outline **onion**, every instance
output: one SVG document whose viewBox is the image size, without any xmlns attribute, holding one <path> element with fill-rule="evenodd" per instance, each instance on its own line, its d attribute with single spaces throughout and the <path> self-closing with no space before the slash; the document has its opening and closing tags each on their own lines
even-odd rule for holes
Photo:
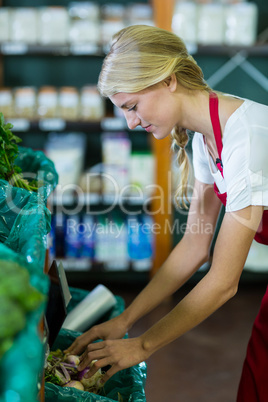
<svg viewBox="0 0 268 402">
<path fill-rule="evenodd" d="M 75 366 L 78 366 L 80 362 L 80 360 L 78 356 L 74 355 L 67 355 L 66 357 L 65 355 L 64 361 L 66 361 L 66 362 L 71 364 Z"/>
<path fill-rule="evenodd" d="M 94 375 L 89 378 L 86 378 L 84 377 L 90 369 L 90 367 L 98 360 L 93 360 L 90 364 L 90 366 L 85 368 L 85 369 L 78 373 L 78 377 L 79 381 L 83 384 L 85 390 L 89 390 L 93 387 L 97 388 L 101 388 L 102 386 L 100 382 L 101 379 L 103 375 L 101 369 L 98 370 Z"/>
<path fill-rule="evenodd" d="M 78 372 L 78 378 L 80 382 L 82 378 L 83 380 L 84 375 L 89 371 L 89 368 L 86 368 L 82 370 L 83 371 Z"/>
<path fill-rule="evenodd" d="M 82 383 L 79 381 L 71 380 L 73 381 L 70 381 L 62 387 L 67 387 L 76 388 L 76 389 L 84 391 L 84 387 Z"/>
<path fill-rule="evenodd" d="M 100 368 L 93 376 L 92 376 L 89 378 L 84 378 L 84 376 L 89 370 L 90 369 L 86 369 L 81 372 L 82 374 L 83 372 L 83 376 L 80 380 L 86 390 L 92 387 L 100 388 L 101 387 L 100 380 L 101 379 L 103 375 Z"/>
</svg>

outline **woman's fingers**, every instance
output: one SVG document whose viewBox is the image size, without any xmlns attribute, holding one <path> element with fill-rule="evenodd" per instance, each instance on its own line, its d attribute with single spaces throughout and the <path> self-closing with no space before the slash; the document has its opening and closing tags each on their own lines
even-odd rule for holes
<svg viewBox="0 0 268 402">
<path fill-rule="evenodd" d="M 101 341 L 93 344 L 88 345 L 86 349 L 82 355 L 80 357 L 80 363 L 78 367 L 78 370 L 82 370 L 89 366 L 93 360 L 99 360 L 103 358 L 107 357 L 107 350 L 105 350 L 105 341 Z"/>
<path fill-rule="evenodd" d="M 87 350 L 81 355 L 79 368 L 77 369 L 82 370 L 90 366 L 91 362 L 95 360 L 93 365 L 87 374 L 87 377 L 92 376 L 97 370 L 106 366 L 112 366 L 103 376 L 103 384 L 117 372 L 139 363 L 147 357 L 142 347 L 139 338 L 133 338 L 131 339 L 111 340 L 103 341 L 88 345 Z"/>
<path fill-rule="evenodd" d="M 92 329 L 88 331 L 76 338 L 76 339 L 70 347 L 65 350 L 64 353 L 69 354 L 74 354 L 78 355 L 82 353 L 85 349 L 87 345 L 96 340 L 99 339 L 93 328 Z"/>
<path fill-rule="evenodd" d="M 100 385 L 102 385 L 102 386 L 115 374 L 122 369 L 117 365 L 115 364 L 113 365 L 112 365 L 110 369 L 104 374 L 103 375 L 100 381 Z"/>
</svg>

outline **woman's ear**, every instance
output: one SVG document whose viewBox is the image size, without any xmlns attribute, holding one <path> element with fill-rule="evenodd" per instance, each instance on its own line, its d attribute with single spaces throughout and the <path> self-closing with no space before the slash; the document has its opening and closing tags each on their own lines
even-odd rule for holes
<svg viewBox="0 0 268 402">
<path fill-rule="evenodd" d="M 164 81 L 165 85 L 168 87 L 171 92 L 175 92 L 177 88 L 177 79 L 175 74 L 174 72 L 171 76 L 167 77 Z"/>
</svg>

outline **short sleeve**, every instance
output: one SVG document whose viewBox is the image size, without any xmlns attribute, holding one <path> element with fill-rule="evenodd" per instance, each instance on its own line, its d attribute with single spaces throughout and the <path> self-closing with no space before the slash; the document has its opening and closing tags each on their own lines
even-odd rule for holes
<svg viewBox="0 0 268 402">
<path fill-rule="evenodd" d="M 241 135 L 236 147 L 229 159 L 229 163 L 227 167 L 225 177 L 227 185 L 227 202 L 226 211 L 229 212 L 244 208 L 250 205 L 257 205 L 268 206 L 268 164 L 267 160 L 268 138 L 268 128 L 260 125 L 253 125 L 244 127 L 243 136 Z M 246 136 L 246 130 L 248 132 Z"/>
<path fill-rule="evenodd" d="M 203 183 L 209 184 L 213 184 L 214 180 L 211 174 L 209 167 L 208 161 L 205 153 L 203 139 L 203 135 L 199 133 L 195 133 L 192 142 L 193 157 L 193 161 L 194 175 L 196 179 Z"/>
<path fill-rule="evenodd" d="M 222 157 L 224 174 L 227 190 L 227 199 L 226 212 L 232 212 L 244 208 L 250 205 L 261 205 L 267 208 L 268 204 L 268 162 L 267 158 L 268 140 L 268 107 L 251 101 L 247 101 L 240 107 L 230 120 L 230 124 L 225 127 L 225 134 Z"/>
</svg>

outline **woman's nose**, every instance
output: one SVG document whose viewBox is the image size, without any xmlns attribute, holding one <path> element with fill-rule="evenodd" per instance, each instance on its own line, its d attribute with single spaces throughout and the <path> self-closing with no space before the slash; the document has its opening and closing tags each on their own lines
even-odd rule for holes
<svg viewBox="0 0 268 402">
<path fill-rule="evenodd" d="M 135 129 L 139 124 L 140 126 L 140 120 L 136 114 L 135 113 L 131 113 L 131 117 L 130 115 L 124 117 L 126 117 L 127 124 L 129 129 L 131 130 Z"/>
</svg>

